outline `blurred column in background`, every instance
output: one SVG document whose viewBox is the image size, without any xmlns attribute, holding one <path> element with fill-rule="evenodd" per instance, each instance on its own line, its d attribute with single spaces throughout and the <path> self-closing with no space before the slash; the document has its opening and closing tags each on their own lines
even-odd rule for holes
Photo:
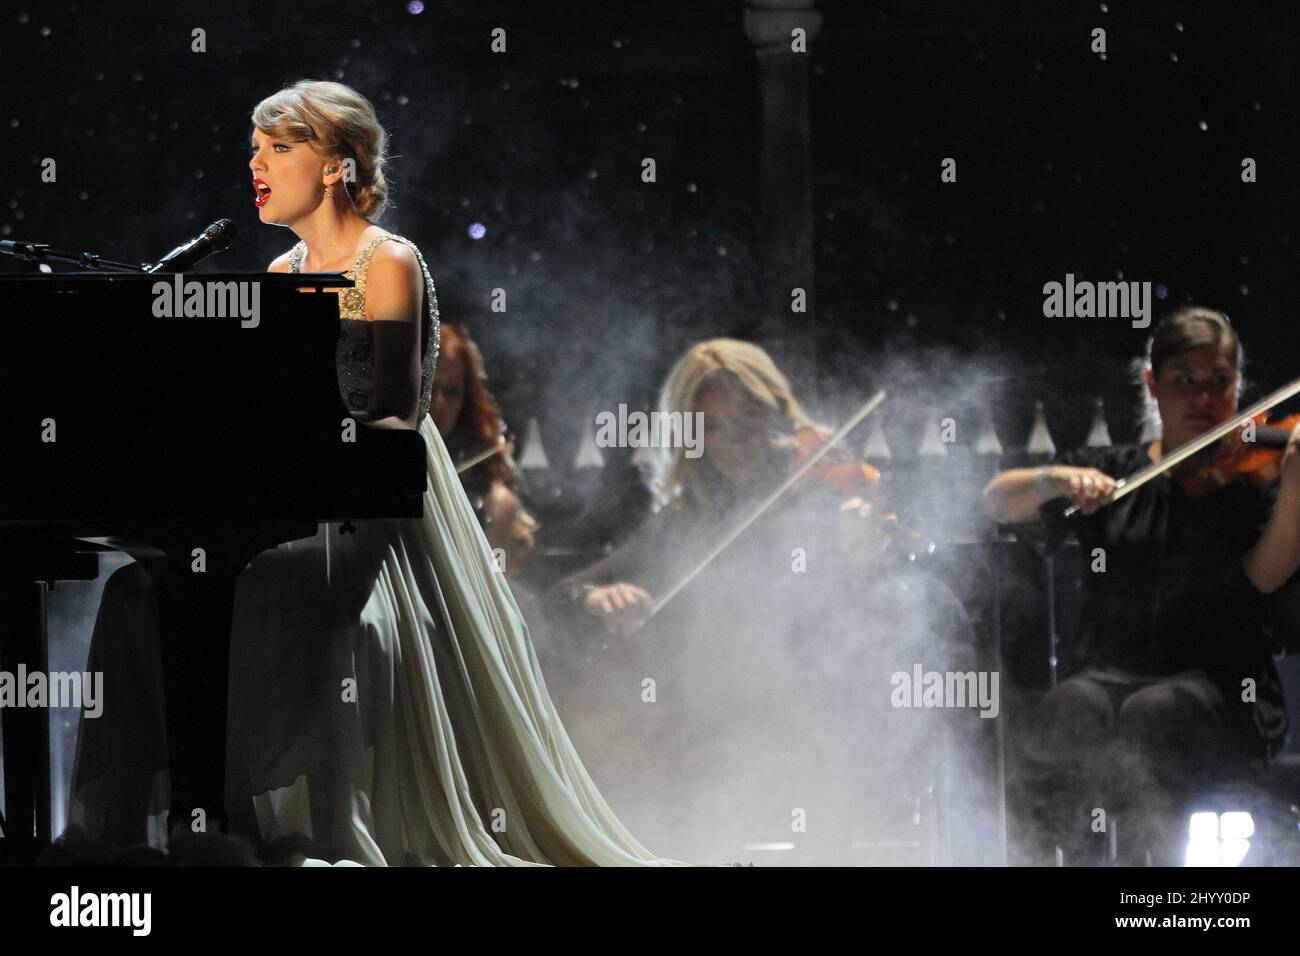
<svg viewBox="0 0 1300 956">
<path fill-rule="evenodd" d="M 814 291 L 813 223 L 809 107 L 809 53 L 794 51 L 794 30 L 802 28 L 808 51 L 820 33 L 822 14 L 815 9 L 817 0 L 750 0 L 744 21 L 746 35 L 757 51 L 762 102 L 759 203 L 761 224 L 764 314 L 761 318 L 763 344 L 773 351 L 780 365 L 805 395 L 816 387 L 816 317 Z M 791 291 L 798 286 L 806 291 L 806 313 L 791 312 Z"/>
</svg>

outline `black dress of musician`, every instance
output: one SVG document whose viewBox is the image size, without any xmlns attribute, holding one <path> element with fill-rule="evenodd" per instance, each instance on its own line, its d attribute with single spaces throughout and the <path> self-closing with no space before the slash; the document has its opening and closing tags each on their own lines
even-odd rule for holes
<svg viewBox="0 0 1300 956">
<path fill-rule="evenodd" d="M 1234 482 L 1208 495 L 1191 497 L 1168 472 L 1109 504 L 1116 483 L 1235 414 L 1243 353 L 1236 333 L 1222 314 L 1191 306 L 1171 314 L 1151 337 L 1144 379 L 1164 434 L 1155 443 L 1079 449 L 1060 456 L 1051 468 L 1010 470 L 996 477 L 984 492 L 986 509 L 1007 524 L 1039 520 L 1050 552 L 1074 531 L 1082 547 L 1085 588 L 1071 676 L 1046 695 L 1036 735 L 1027 749 L 1038 813 L 1057 845 L 1082 853 L 1099 815 L 1119 813 L 1121 848 L 1136 861 L 1181 865 L 1190 798 L 1205 784 L 1251 757 L 1266 758 L 1281 749 L 1288 726 L 1269 628 L 1269 594 L 1285 584 L 1300 563 L 1300 458 L 1292 435 L 1278 487 L 1260 489 Z M 1063 515 L 1071 499 L 1082 511 L 1068 521 Z"/>
<path fill-rule="evenodd" d="M 582 645 L 558 647 L 544 669 L 567 725 L 618 812 L 665 847 L 686 846 L 707 859 L 748 859 L 749 847 L 791 840 L 802 861 L 823 864 L 863 859 L 852 844 L 909 830 L 917 794 L 927 792 L 945 748 L 939 732 L 958 722 L 967 731 L 985 723 L 972 711 L 943 711 L 943 718 L 892 705 L 893 676 L 921 662 L 927 669 L 968 671 L 973 667 L 972 630 L 961 605 L 947 587 L 895 553 L 902 549 L 873 514 L 867 491 L 833 479 L 797 484 L 748 525 L 759 503 L 798 465 L 794 435 L 824 434 L 802 407 L 771 357 L 756 345 L 730 338 L 698 342 L 679 359 L 663 385 L 659 413 L 699 423 L 690 437 L 658 450 L 650 484 L 661 506 L 610 555 L 556 583 L 551 598 L 568 625 L 556 631 L 580 639 L 582 618 L 592 624 Z M 846 477 L 864 466 L 851 460 L 843 463 Z M 731 541 L 711 562 L 705 560 L 722 541 Z M 806 831 L 794 819 L 807 813 Z"/>
</svg>

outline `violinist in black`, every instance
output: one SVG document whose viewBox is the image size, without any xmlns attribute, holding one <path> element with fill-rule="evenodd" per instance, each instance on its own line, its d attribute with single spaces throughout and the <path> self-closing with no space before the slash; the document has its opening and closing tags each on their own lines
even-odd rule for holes
<svg viewBox="0 0 1300 956">
<path fill-rule="evenodd" d="M 951 590 L 897 553 L 892 533 L 867 500 L 877 475 L 851 454 L 830 469 L 809 473 L 748 524 L 761 504 L 829 434 L 806 413 L 771 356 L 751 342 L 717 338 L 696 344 L 679 359 L 663 385 L 660 412 L 700 424 L 688 439 L 658 450 L 650 486 L 661 506 L 611 554 L 555 584 L 552 595 L 556 612 L 574 623 L 562 630 L 589 640 L 545 673 L 576 742 L 593 735 L 584 757 L 626 819 L 653 832 L 658 846 L 689 845 L 725 860 L 729 847 L 790 837 L 792 807 L 823 820 L 829 842 L 821 847 L 812 836 L 797 845 L 821 863 L 851 858 L 849 833 L 868 822 L 907 833 L 915 795 L 926 791 L 944 749 L 935 742 L 954 710 L 922 715 L 891 703 L 892 677 L 921 663 L 930 671 L 973 671 L 971 623 Z M 966 730 L 984 723 L 973 708 L 959 712 Z M 653 701 L 642 688 L 646 679 L 654 679 Z M 723 541 L 731 541 L 712 561 L 704 561 Z"/>
<path fill-rule="evenodd" d="M 1237 408 L 1243 358 L 1239 339 L 1225 317 L 1208 309 L 1186 306 L 1167 317 L 1150 340 L 1143 380 L 1163 436 L 1151 444 L 1082 449 L 1062 455 L 1051 467 L 1006 471 L 984 489 L 984 507 L 997 521 L 1012 524 L 1040 521 L 1051 551 L 1072 531 L 1078 535 L 1087 567 L 1073 674 L 1045 697 L 1036 736 L 1027 747 L 1038 811 L 1056 845 L 1080 851 L 1100 809 L 1123 818 L 1121 846 L 1137 860 L 1177 864 L 1186 836 L 1185 799 L 1232 760 L 1273 755 L 1282 747 L 1288 724 L 1267 627 L 1268 595 L 1286 583 L 1300 565 L 1300 455 L 1296 432 L 1290 436 L 1276 487 L 1260 489 L 1234 482 L 1198 498 L 1183 491 L 1176 471 L 1164 474 L 1111 503 L 1117 482 L 1232 417 Z M 1071 501 L 1081 509 L 1071 520 L 1063 516 Z"/>
</svg>

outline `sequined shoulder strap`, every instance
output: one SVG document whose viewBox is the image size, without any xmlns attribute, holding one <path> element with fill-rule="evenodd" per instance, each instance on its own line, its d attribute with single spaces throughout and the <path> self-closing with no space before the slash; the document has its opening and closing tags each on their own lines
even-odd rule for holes
<svg viewBox="0 0 1300 956">
<path fill-rule="evenodd" d="M 343 274 L 354 276 L 360 288 L 365 274 L 374 251 L 382 242 L 391 239 L 402 243 L 410 247 L 418 253 L 413 244 L 406 238 L 392 234 L 386 234 L 376 237 L 367 244 L 357 258 L 352 268 Z M 300 241 L 291 249 L 290 266 L 290 272 L 295 273 L 300 272 L 305 259 L 306 249 L 305 242 Z"/>
<path fill-rule="evenodd" d="M 305 257 L 306 249 L 305 242 L 300 241 L 291 249 L 289 273 L 299 273 Z"/>
<path fill-rule="evenodd" d="M 377 237 L 369 242 L 363 249 L 349 273 L 355 284 L 355 288 L 349 291 L 355 292 L 355 301 L 361 313 L 359 317 L 364 318 L 364 306 L 366 294 L 368 269 L 373 253 L 380 244 L 388 240 L 396 241 L 410 247 L 419 258 L 419 251 L 412 242 L 404 237 L 389 233 Z"/>
<path fill-rule="evenodd" d="M 394 240 L 413 248 L 413 243 L 403 237 L 392 234 L 384 234 L 373 239 L 363 248 L 354 265 L 351 274 L 359 289 L 364 290 L 365 278 L 372 255 L 380 244 L 388 240 Z"/>
</svg>

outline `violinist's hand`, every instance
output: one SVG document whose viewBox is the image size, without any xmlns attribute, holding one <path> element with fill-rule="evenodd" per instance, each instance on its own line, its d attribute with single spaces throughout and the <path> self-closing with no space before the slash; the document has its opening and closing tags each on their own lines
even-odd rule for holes
<svg viewBox="0 0 1300 956">
<path fill-rule="evenodd" d="M 641 588 L 626 582 L 618 582 L 613 584 L 595 588 L 588 592 L 584 601 L 584 608 L 590 615 L 602 619 L 608 631 L 626 636 L 636 633 L 645 623 L 652 611 L 653 602 L 649 594 Z"/>
<path fill-rule="evenodd" d="M 1111 500 L 1116 487 L 1116 480 L 1096 469 L 1065 466 L 1053 466 L 1048 474 L 1052 484 L 1059 494 L 1068 498 L 1086 515 L 1093 514 Z"/>
<path fill-rule="evenodd" d="M 852 519 L 851 527 L 841 528 L 840 545 L 855 562 L 866 563 L 880 553 L 890 543 L 890 531 L 897 526 L 897 517 L 891 514 L 878 518 L 871 503 L 861 496 L 855 496 L 842 501 L 839 511 Z"/>
</svg>

